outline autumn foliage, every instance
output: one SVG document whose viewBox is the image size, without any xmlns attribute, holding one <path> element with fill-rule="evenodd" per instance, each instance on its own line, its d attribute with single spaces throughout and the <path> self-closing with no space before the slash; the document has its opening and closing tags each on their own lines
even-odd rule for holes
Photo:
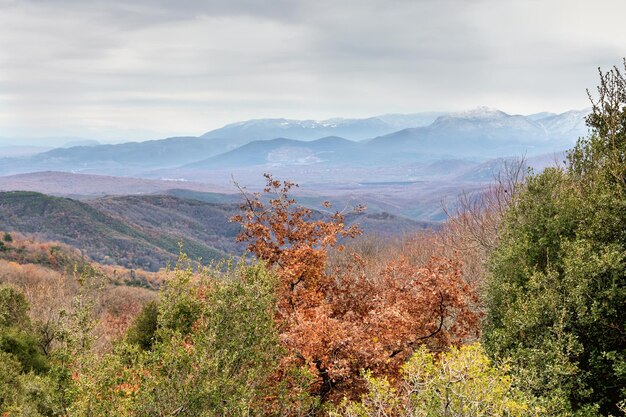
<svg viewBox="0 0 626 417">
<path fill-rule="evenodd" d="M 260 194 L 247 195 L 243 214 L 232 218 L 243 226 L 239 240 L 248 244 L 248 250 L 275 270 L 279 280 L 276 317 L 281 342 L 287 350 L 289 363 L 307 367 L 317 379 L 310 390 L 324 401 L 357 396 L 363 390 L 362 369 L 368 369 L 376 375 L 397 375 L 401 366 L 417 347 L 425 345 L 436 351 L 443 351 L 450 345 L 477 336 L 478 315 L 473 308 L 476 298 L 473 288 L 463 280 L 460 262 L 452 259 L 432 257 L 423 265 L 406 256 L 398 255 L 382 265 L 371 265 L 369 260 L 356 253 L 349 254 L 346 261 L 330 267 L 328 262 L 329 252 L 345 250 L 340 239 L 357 237 L 361 232 L 357 226 L 346 226 L 344 214 L 340 212 L 315 218 L 311 210 L 297 205 L 289 193 L 296 185 L 287 181 L 279 181 L 266 174 L 267 184 L 264 191 L 271 198 L 265 203 Z"/>
</svg>

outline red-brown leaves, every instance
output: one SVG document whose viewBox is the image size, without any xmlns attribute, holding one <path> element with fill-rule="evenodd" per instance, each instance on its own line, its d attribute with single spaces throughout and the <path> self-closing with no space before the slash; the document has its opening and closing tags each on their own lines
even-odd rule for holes
<svg viewBox="0 0 626 417">
<path fill-rule="evenodd" d="M 468 337 L 476 335 L 478 315 L 471 309 L 476 299 L 472 288 L 463 280 L 460 263 L 444 258 L 433 258 L 420 266 L 407 257 L 400 255 L 382 265 L 370 265 L 366 259 L 354 254 L 349 262 L 329 272 L 327 265 L 328 251 L 338 245 L 338 238 L 357 236 L 361 231 L 356 227 L 346 227 L 342 213 L 336 213 L 329 218 L 314 220 L 309 209 L 297 205 L 287 194 L 295 185 L 289 182 L 280 182 L 266 174 L 267 186 L 264 192 L 274 194 L 267 205 L 262 203 L 258 194 L 245 202 L 243 215 L 232 218 L 244 226 L 238 240 L 248 242 L 248 250 L 274 268 L 280 279 L 276 320 L 281 332 L 281 341 L 291 355 L 291 361 L 308 367 L 319 378 L 313 392 L 325 399 L 358 394 L 361 386 L 360 371 L 368 368 L 376 374 L 395 375 L 404 361 L 418 345 L 425 344 L 436 350 L 441 350 Z"/>
</svg>

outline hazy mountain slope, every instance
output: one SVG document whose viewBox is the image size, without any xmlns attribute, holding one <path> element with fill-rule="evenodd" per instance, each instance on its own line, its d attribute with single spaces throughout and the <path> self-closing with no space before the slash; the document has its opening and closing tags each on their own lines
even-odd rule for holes
<svg viewBox="0 0 626 417">
<path fill-rule="evenodd" d="M 535 121 L 543 119 L 549 117 L 553 116 L 557 116 L 557 114 L 556 113 L 548 112 L 540 112 L 532 114 L 524 116 L 526 117 L 530 120 Z"/>
<path fill-rule="evenodd" d="M 438 117 L 446 113 L 438 112 L 424 112 L 409 114 L 387 114 L 373 117 L 358 119 L 351 119 L 337 118 L 325 120 L 299 120 L 279 118 L 273 119 L 257 119 L 233 123 L 206 133 L 201 137 L 210 138 L 227 138 L 233 143 L 241 145 L 251 141 L 260 140 L 266 140 L 283 137 L 307 141 L 329 136 L 337 136 L 352 140 L 361 140 L 390 133 L 405 128 L 423 126 L 430 124 Z"/>
<path fill-rule="evenodd" d="M 303 165 L 324 162 L 341 164 L 360 158 L 365 158 L 366 154 L 359 143 L 336 137 L 327 137 L 311 141 L 301 141 L 282 138 L 263 141 L 255 141 L 225 153 L 180 167 L 184 169 L 192 168 L 215 169 L 243 167 L 268 164 L 275 165 Z"/>
<path fill-rule="evenodd" d="M 383 121 L 395 129 L 393 131 L 401 130 L 407 128 L 426 126 L 431 124 L 439 117 L 448 114 L 448 112 L 420 112 L 422 113 L 402 114 L 388 114 L 377 116 L 378 119 Z"/>
<path fill-rule="evenodd" d="M 442 116 L 429 126 L 407 129 L 370 140 L 367 145 L 369 149 L 407 158 L 411 155 L 415 158 L 456 157 L 499 157 L 513 155 L 548 153 L 554 151 L 560 151 L 571 146 L 580 135 L 584 134 L 584 112 L 569 112 L 536 120 L 518 115 L 510 115 L 497 110 L 480 108 L 473 111 Z"/>
<path fill-rule="evenodd" d="M 59 148 L 24 158 L 8 158 L 0 159 L 0 174 L 4 175 L 34 171 L 54 170 L 61 171 L 103 173 L 112 173 L 124 176 L 131 175 L 153 169 L 178 166 L 205 158 L 225 151 L 229 149 L 224 141 L 213 141 L 192 137 L 179 137 L 166 139 L 141 142 L 132 142 L 112 145 L 82 146 L 67 148 Z"/>
<path fill-rule="evenodd" d="M 222 194 L 226 195 L 235 191 L 232 187 L 222 187 L 210 184 L 187 181 L 165 180 L 157 180 L 127 177 L 119 177 L 103 175 L 79 174 L 64 172 L 45 171 L 5 176 L 0 176 L 0 191 L 13 191 L 18 190 L 39 192 L 53 195 L 77 198 L 90 198 L 109 195 L 149 194 L 162 193 L 174 188 L 200 192 Z"/>
<path fill-rule="evenodd" d="M 391 132 L 398 129 L 395 126 L 375 117 L 364 119 L 331 119 L 322 121 L 308 120 L 274 119 L 262 119 L 239 122 L 227 125 L 221 128 L 206 133 L 201 136 L 208 139 L 225 138 L 240 145 L 253 141 L 266 140 L 277 138 L 290 138 L 307 141 L 329 136 L 338 136 L 353 140 L 359 140 Z"/>
<path fill-rule="evenodd" d="M 521 162 L 521 158 L 496 158 L 476 165 L 458 174 L 453 181 L 464 182 L 479 182 L 486 183 L 494 180 L 501 173 L 506 171 L 506 167 L 513 167 Z M 563 166 L 566 156 L 566 152 L 556 152 L 528 157 L 523 159 L 524 164 L 521 172 L 525 173 L 530 169 L 535 173 L 539 173 L 548 167 Z"/>
<path fill-rule="evenodd" d="M 25 233 L 34 233 L 46 240 L 57 240 L 82 249 L 93 259 L 99 262 L 154 270 L 165 266 L 166 261 L 176 260 L 179 251 L 178 242 L 182 241 L 187 252 L 193 258 L 202 257 L 206 259 L 223 256 L 225 252 L 232 250 L 232 243 L 219 249 L 211 246 L 211 242 L 222 242 L 223 237 L 234 234 L 227 221 L 229 214 L 222 209 L 209 204 L 191 201 L 179 200 L 169 196 L 167 200 L 148 200 L 141 206 L 137 200 L 130 200 L 124 203 L 124 199 L 112 202 L 95 200 L 91 205 L 74 200 L 30 192 L 2 192 L 0 196 L 0 229 Z M 195 210 L 197 217 L 195 223 L 188 220 L 188 212 Z M 176 222 L 179 226 L 176 231 L 170 227 L 160 228 L 159 223 L 167 225 Z M 221 229 L 215 231 L 216 222 Z"/>
<path fill-rule="evenodd" d="M 10 157 L 19 157 L 30 156 L 39 153 L 45 152 L 51 150 L 51 147 L 35 146 L 23 146 L 16 145 L 12 146 L 0 146 L 0 158 Z"/>
<path fill-rule="evenodd" d="M 93 144 L 97 142 L 95 139 L 67 136 L 29 137 L 17 136 L 0 136 L 0 146 L 31 146 L 51 148 L 66 147 L 70 146 L 74 143 Z"/>
<path fill-rule="evenodd" d="M 586 126 L 585 119 L 590 112 L 590 110 L 587 109 L 583 110 L 574 110 L 559 114 L 550 114 L 546 117 L 541 118 L 535 121 L 541 126 L 542 126 L 549 135 L 559 136 L 567 138 L 572 138 L 576 139 L 581 136 L 585 136 L 588 132 L 588 127 Z"/>
</svg>

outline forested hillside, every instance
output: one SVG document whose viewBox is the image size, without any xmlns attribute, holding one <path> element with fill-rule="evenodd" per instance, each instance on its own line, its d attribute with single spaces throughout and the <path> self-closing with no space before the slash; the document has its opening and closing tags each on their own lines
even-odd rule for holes
<svg viewBox="0 0 626 417">
<path fill-rule="evenodd" d="M 0 192 L 0 230 L 15 231 L 34 234 L 44 240 L 57 240 L 79 248 L 94 260 L 101 263 L 156 271 L 165 267 L 168 262 L 175 263 L 182 246 L 191 259 L 202 259 L 206 262 L 244 253 L 243 247 L 235 241 L 240 227 L 228 220 L 238 211 L 239 203 L 216 203 L 200 200 L 212 200 L 214 195 L 209 193 L 177 192 L 173 190 L 173 195 L 150 195 L 105 197 L 83 201 L 49 196 L 32 192 Z M 346 220 L 351 224 L 358 224 L 369 233 L 385 238 L 394 237 L 438 226 L 427 222 L 419 222 L 382 212 L 349 214 Z M 241 201 L 240 197 L 230 197 L 235 201 Z"/>
<path fill-rule="evenodd" d="M 237 205 L 217 205 L 191 200 L 154 196 L 106 198 L 92 200 L 88 203 L 31 192 L 0 192 L 0 229 L 37 234 L 42 240 L 58 240 L 82 249 L 93 259 L 102 263 L 156 271 L 164 267 L 167 261 L 176 261 L 182 243 L 191 258 L 209 260 L 224 257 L 227 253 L 238 252 L 234 239 L 239 228 L 227 221 L 234 212 Z"/>
</svg>

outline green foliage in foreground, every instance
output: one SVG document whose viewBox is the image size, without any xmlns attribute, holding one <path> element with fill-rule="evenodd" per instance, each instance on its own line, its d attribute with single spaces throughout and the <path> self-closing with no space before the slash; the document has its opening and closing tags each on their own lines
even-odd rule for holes
<svg viewBox="0 0 626 417">
<path fill-rule="evenodd" d="M 157 301 L 153 300 L 144 305 L 138 316 L 135 319 L 132 325 L 128 330 L 126 339 L 129 344 L 138 346 L 141 350 L 147 350 L 151 348 L 155 341 L 156 334 L 158 327 L 158 321 L 159 307 Z"/>
<path fill-rule="evenodd" d="M 116 343 L 112 351 L 102 352 L 95 349 L 94 295 L 81 290 L 68 309 L 61 312 L 53 346 L 46 357 L 39 347 L 39 339 L 30 321 L 28 304 L 22 292 L 14 287 L 0 284 L 0 416 L 151 416 L 166 415 L 189 416 L 303 416 L 319 406 L 306 392 L 311 380 L 308 372 L 282 364 L 283 352 L 279 345 L 275 321 L 275 276 L 261 264 L 222 265 L 194 272 L 185 256 L 171 274 L 159 294 L 158 301 L 146 304 L 124 337 Z M 86 272 L 78 277 L 81 288 L 94 286 Z"/>
<path fill-rule="evenodd" d="M 214 270 L 195 273 L 189 268 L 177 268 L 162 290 L 156 313 L 157 327 L 155 333 L 151 323 L 155 315 L 154 306 L 149 305 L 137 319 L 128 337 L 129 343 L 122 343 L 111 353 L 85 363 L 74 388 L 74 402 L 70 408 L 70 415 L 122 415 L 143 416 L 166 415 L 189 416 L 254 416 L 264 414 L 267 398 L 277 394 L 277 388 L 269 384 L 270 378 L 276 370 L 281 358 L 274 321 L 274 277 L 261 265 L 250 266 L 242 265 L 221 273 Z"/>
<path fill-rule="evenodd" d="M 444 416 L 467 417 L 521 417 L 542 415 L 542 409 L 532 405 L 532 400 L 513 387 L 511 377 L 507 375 L 507 367 L 494 367 L 479 344 L 474 344 L 459 349 L 455 348 L 437 358 L 423 347 L 418 350 L 403 367 L 401 384 L 393 386 L 386 378 L 375 378 L 370 373 L 365 374 L 368 391 L 359 402 L 346 402 L 331 413 L 331 417 L 366 417 L 383 416 L 406 417 L 437 417 Z"/>
<path fill-rule="evenodd" d="M 38 339 L 32 328 L 28 313 L 28 304 L 24 296 L 17 288 L 7 285 L 0 285 L 0 411 L 10 416 L 14 415 L 35 417 L 40 416 L 54 415 L 55 409 L 50 379 L 44 374 L 49 368 L 48 360 L 43 354 L 38 344 Z"/>
<path fill-rule="evenodd" d="M 594 131 L 588 138 L 582 139 L 569 155 L 567 169 L 548 169 L 539 175 L 529 178 L 504 219 L 504 229 L 499 246 L 493 254 L 487 292 L 488 314 L 484 330 L 484 343 L 491 356 L 497 358 L 510 358 L 519 383 L 541 398 L 550 415 L 623 415 L 617 405 L 626 394 L 626 85 L 616 69 L 603 76 L 599 91 L 601 98 L 587 122 Z"/>
<path fill-rule="evenodd" d="M 27 372 L 42 372 L 46 370 L 47 366 L 46 360 L 38 344 L 38 339 L 33 330 L 28 314 L 29 306 L 23 294 L 15 287 L 8 285 L 0 285 L 0 352 L 4 352 L 11 355 L 19 364 L 22 371 Z"/>
</svg>

